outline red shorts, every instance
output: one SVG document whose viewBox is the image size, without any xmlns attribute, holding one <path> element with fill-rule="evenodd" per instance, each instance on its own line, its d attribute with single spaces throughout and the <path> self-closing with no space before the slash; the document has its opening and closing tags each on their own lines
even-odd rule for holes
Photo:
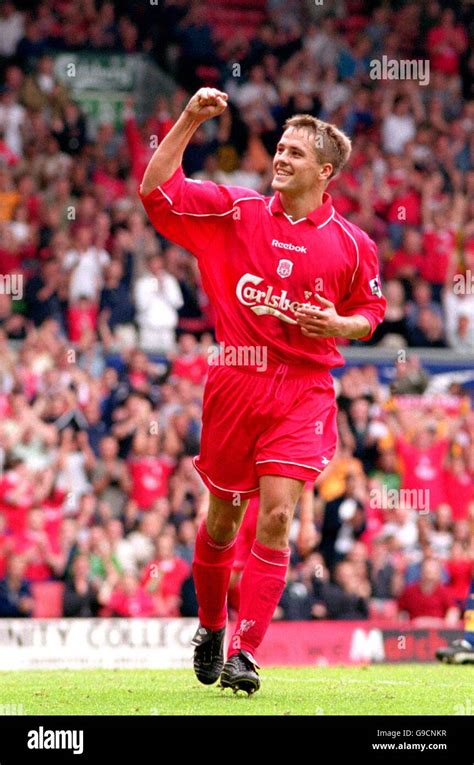
<svg viewBox="0 0 474 765">
<path fill-rule="evenodd" d="M 259 495 L 259 477 L 265 475 L 277 475 L 313 482 L 333 457 L 337 443 L 336 406 L 333 379 L 328 370 L 314 371 L 282 365 L 262 373 L 251 368 L 211 365 L 204 393 L 203 420 L 200 454 L 193 461 L 209 491 L 226 500 L 247 499 Z"/>
</svg>

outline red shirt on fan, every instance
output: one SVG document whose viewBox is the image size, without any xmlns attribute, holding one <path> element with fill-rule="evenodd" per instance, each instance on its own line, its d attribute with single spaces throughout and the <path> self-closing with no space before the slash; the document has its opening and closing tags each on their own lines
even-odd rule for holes
<svg viewBox="0 0 474 765">
<path fill-rule="evenodd" d="M 158 457 L 148 456 L 143 457 L 131 457 L 128 463 L 128 469 L 132 482 L 131 499 L 136 502 L 139 508 L 143 510 L 147 510 L 151 508 L 156 499 L 167 496 L 168 490 L 168 482 L 176 464 L 172 458 L 165 456 Z"/>
<path fill-rule="evenodd" d="M 177 603 L 183 583 L 187 579 L 191 572 L 191 568 L 189 564 L 180 557 L 175 557 L 167 559 L 151 561 L 147 566 L 142 577 L 141 584 L 151 596 L 158 595 L 162 600 L 163 604 L 167 603 L 167 614 L 158 614 L 165 616 L 179 616 Z"/>
<path fill-rule="evenodd" d="M 427 42 L 428 50 L 433 70 L 442 72 L 447 75 L 453 75 L 458 74 L 461 53 L 466 49 L 467 43 L 467 36 L 465 30 L 459 25 L 447 28 L 442 26 L 438 26 L 431 29 L 427 37 Z"/>
<path fill-rule="evenodd" d="M 417 274 L 421 272 L 423 261 L 423 256 L 420 254 L 411 254 L 401 249 L 396 251 L 391 259 L 385 264 L 384 271 L 384 278 L 387 280 L 397 278 L 399 278 L 400 273 L 403 279 L 403 270 L 407 267 L 413 268 Z"/>
<path fill-rule="evenodd" d="M 340 215 L 345 216 L 358 210 L 360 206 L 358 200 L 352 195 L 347 194 L 348 189 L 358 193 L 359 185 L 354 177 L 353 173 L 346 171 L 342 171 L 331 188 L 331 195 L 333 202 L 335 208 Z"/>
<path fill-rule="evenodd" d="M 429 511 L 435 510 L 441 503 L 445 502 L 445 489 L 443 465 L 449 446 L 449 439 L 440 439 L 430 447 L 421 449 L 399 436 L 396 441 L 396 450 L 402 461 L 402 490 L 426 490 L 429 501 Z"/>
<path fill-rule="evenodd" d="M 449 589 L 445 586 L 440 584 L 430 593 L 423 592 L 419 582 L 406 586 L 399 599 L 398 604 L 400 611 L 406 611 L 409 615 L 410 619 L 415 619 L 421 617 L 427 617 L 444 618 L 446 613 L 453 604 Z"/>
<path fill-rule="evenodd" d="M 26 530 L 14 539 L 13 546 L 13 552 L 18 555 L 27 555 L 28 559 L 28 563 L 26 567 L 24 576 L 31 581 L 44 581 L 50 579 L 53 575 L 53 571 L 46 559 L 46 552 L 39 543 L 37 533 Z M 60 551 L 58 546 L 52 544 L 51 538 L 48 538 L 48 546 L 51 552 L 57 553 Z"/>
<path fill-rule="evenodd" d="M 154 615 L 154 606 L 153 601 L 149 594 L 139 587 L 134 594 L 128 594 L 119 588 L 114 591 L 107 605 L 111 611 L 121 617 L 148 617 Z"/>
<path fill-rule="evenodd" d="M 468 519 L 469 503 L 474 502 L 474 476 L 468 472 L 458 475 L 446 468 L 444 472 L 445 493 L 446 501 L 450 506 L 452 510 L 452 517 L 454 521 Z"/>
<path fill-rule="evenodd" d="M 418 226 L 421 221 L 421 199 L 419 193 L 411 188 L 395 196 L 389 208 L 387 219 L 389 223 L 401 223 L 405 225 L 409 225 Z"/>
<path fill-rule="evenodd" d="M 105 197 L 104 201 L 109 204 L 124 196 L 126 192 L 126 184 L 124 180 L 112 176 L 103 170 L 96 170 L 93 174 L 92 180 L 95 185 L 103 187 L 105 191 Z"/>
<path fill-rule="evenodd" d="M 8 529 L 15 535 L 23 532 L 25 526 L 27 514 L 32 508 L 34 503 L 35 489 L 33 481 L 29 479 L 22 479 L 16 470 L 14 469 L 6 472 L 0 482 L 0 510 L 5 515 Z M 20 496 L 16 493 L 20 480 L 22 483 L 22 492 Z M 13 497 L 15 497 L 15 501 L 13 504 Z"/>
<path fill-rule="evenodd" d="M 92 304 L 88 301 L 81 301 L 78 303 L 68 308 L 67 317 L 68 321 L 69 339 L 74 343 L 79 342 L 84 332 L 91 330 L 95 332 L 97 326 L 98 310 L 97 304 Z"/>
<path fill-rule="evenodd" d="M 453 601 L 462 602 L 463 607 L 469 592 L 470 583 L 473 575 L 473 564 L 469 557 L 459 559 L 451 559 L 444 562 L 444 567 L 448 573 L 450 580 L 447 586 L 450 595 Z"/>
<path fill-rule="evenodd" d="M 255 190 L 187 179 L 180 166 L 167 181 L 141 198 L 150 220 L 158 232 L 197 256 L 204 288 L 216 312 L 216 339 L 230 346 L 255 345 L 268 348 L 268 366 L 288 365 L 315 371 L 343 366 L 344 360 L 337 348 L 336 338 L 308 338 L 303 335 L 294 315 L 301 305 L 320 307 L 314 295 L 318 293 L 334 303 L 339 314 L 345 316 L 360 314 L 367 318 L 371 330 L 364 339 L 369 339 L 384 316 L 386 301 L 381 292 L 376 244 L 362 230 L 342 217 L 333 207 L 331 196 L 324 192 L 322 205 L 303 218 L 293 221 L 284 208 L 278 191 L 271 198 L 260 195 Z"/>
<path fill-rule="evenodd" d="M 423 243 L 424 254 L 421 271 L 422 277 L 427 281 L 433 284 L 444 284 L 446 277 L 449 260 L 452 251 L 455 246 L 455 233 L 453 229 L 449 228 L 442 231 L 436 231 L 430 227 L 426 227 L 424 232 Z"/>
<path fill-rule="evenodd" d="M 206 376 L 208 371 L 208 363 L 204 357 L 198 354 L 190 356 L 179 356 L 173 361 L 171 369 L 171 376 L 187 379 L 194 384 L 198 384 L 202 383 Z"/>
</svg>

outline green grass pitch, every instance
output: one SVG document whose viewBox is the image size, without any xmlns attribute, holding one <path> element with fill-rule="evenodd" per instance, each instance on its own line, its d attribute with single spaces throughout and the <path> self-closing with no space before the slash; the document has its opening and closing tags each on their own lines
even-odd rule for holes
<svg viewBox="0 0 474 765">
<path fill-rule="evenodd" d="M 437 715 L 474 714 L 474 666 L 411 665 L 372 665 L 367 667 L 285 668 L 262 669 L 262 689 L 252 697 L 221 690 L 216 685 L 207 687 L 199 685 L 191 670 L 68 670 L 0 672 L 0 709 L 6 714 L 43 715 L 268 715 Z"/>
</svg>

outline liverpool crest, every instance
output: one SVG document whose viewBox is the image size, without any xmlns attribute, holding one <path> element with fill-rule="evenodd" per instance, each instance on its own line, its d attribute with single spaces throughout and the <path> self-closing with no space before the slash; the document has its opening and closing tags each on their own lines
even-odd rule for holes
<svg viewBox="0 0 474 765">
<path fill-rule="evenodd" d="M 293 262 L 287 259 L 280 259 L 277 269 L 277 273 L 280 277 L 285 278 L 291 276 L 293 266 Z"/>
</svg>

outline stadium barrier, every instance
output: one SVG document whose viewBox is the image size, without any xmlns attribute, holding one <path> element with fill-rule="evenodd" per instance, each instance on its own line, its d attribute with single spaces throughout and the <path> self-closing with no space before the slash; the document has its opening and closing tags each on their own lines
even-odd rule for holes
<svg viewBox="0 0 474 765">
<path fill-rule="evenodd" d="M 123 668 L 169 669 L 190 667 L 192 654 L 191 640 L 197 626 L 196 619 L 145 619 L 112 618 L 104 619 L 0 619 L 0 670 Z M 462 635 L 461 631 L 445 628 L 414 628 L 399 622 L 346 622 L 323 621 L 319 622 L 273 622 L 257 656 L 263 666 L 313 666 L 346 665 L 388 662 L 433 662 L 435 649 Z"/>
</svg>

